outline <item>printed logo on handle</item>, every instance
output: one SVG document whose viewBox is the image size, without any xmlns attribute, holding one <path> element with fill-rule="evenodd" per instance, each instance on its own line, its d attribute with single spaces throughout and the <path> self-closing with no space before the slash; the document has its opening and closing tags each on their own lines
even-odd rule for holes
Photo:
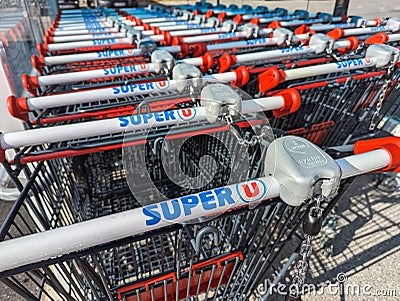
<svg viewBox="0 0 400 301">
<path fill-rule="evenodd" d="M 146 72 L 144 71 L 148 71 L 149 67 L 149 64 L 143 63 L 142 63 L 138 65 L 138 69 L 141 71 Z"/>
<path fill-rule="evenodd" d="M 236 33 L 232 32 L 233 33 L 226 33 L 218 34 L 218 38 L 223 39 L 229 38 L 236 37 Z"/>
<path fill-rule="evenodd" d="M 252 180 L 248 182 L 243 184 L 236 184 L 236 191 L 238 195 L 243 202 L 248 203 L 260 201 L 264 198 L 267 192 L 267 189 L 266 184 L 258 180 Z"/>
<path fill-rule="evenodd" d="M 368 66 L 372 64 L 372 60 L 369 58 L 365 58 L 363 59 L 359 59 L 344 61 L 335 63 L 337 68 L 337 69 L 355 67 L 364 66 Z"/>
<path fill-rule="evenodd" d="M 193 119 L 196 115 L 196 109 L 194 108 L 186 108 L 188 109 L 183 109 L 177 112 L 180 119 L 185 121 L 189 121 Z"/>
<path fill-rule="evenodd" d="M 370 28 L 371 32 L 385 31 L 386 30 L 386 26 L 382 25 L 381 26 L 373 27 Z"/>
<path fill-rule="evenodd" d="M 193 119 L 196 115 L 196 108 L 186 108 L 188 109 L 177 110 L 173 110 L 161 112 L 147 113 L 121 117 L 119 117 L 119 126 L 122 128 L 126 127 L 129 125 L 137 126 L 143 124 L 150 124 L 154 122 L 163 123 L 172 121 L 176 122 L 183 121 L 189 121 Z"/>
<path fill-rule="evenodd" d="M 155 82 L 155 84 L 156 88 L 160 90 L 164 90 L 168 89 L 169 85 L 170 85 L 169 82 L 170 81 L 158 81 L 160 82 Z"/>
</svg>

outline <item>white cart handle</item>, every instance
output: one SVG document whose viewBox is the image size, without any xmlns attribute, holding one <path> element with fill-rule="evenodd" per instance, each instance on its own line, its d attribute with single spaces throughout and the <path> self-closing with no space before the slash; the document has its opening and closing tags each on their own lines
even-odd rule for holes
<svg viewBox="0 0 400 301">
<path fill-rule="evenodd" d="M 87 103 L 95 101 L 140 95 L 147 95 L 153 93 L 159 92 L 176 91 L 177 87 L 177 81 L 173 80 L 164 80 L 158 81 L 137 84 L 131 83 L 116 86 L 97 89 L 44 96 L 28 98 L 9 98 L 9 111 L 14 117 L 30 111 L 51 108 Z M 219 73 L 205 76 L 201 79 L 206 82 L 208 81 L 235 82 L 240 81 L 242 76 L 246 76 L 248 71 L 243 69 L 238 68 L 232 72 Z M 24 77 L 24 79 L 28 79 L 28 77 Z"/>
<path fill-rule="evenodd" d="M 280 196 L 280 183 L 273 176 L 268 176 L 201 192 L 186 196 L 122 212 L 39 233 L 0 242 L 0 272 L 13 269 L 53 258 L 131 236 L 137 235 L 165 227 L 174 223 L 182 224 L 187 221 L 224 212 L 235 208 L 247 206 Z M 396 155 L 398 168 L 400 162 L 399 158 L 399 140 L 397 154 L 384 146 L 375 150 L 335 161 L 342 172 L 342 179 L 384 168 L 393 164 L 393 156 Z M 167 217 L 163 213 L 170 208 L 175 208 L 176 215 Z M 207 198 L 207 202 L 202 202 L 203 198 Z"/>
<path fill-rule="evenodd" d="M 75 30 L 65 31 L 48 31 L 49 35 L 56 37 L 66 36 L 75 35 L 83 35 L 96 33 L 100 34 L 101 33 L 109 33 L 114 32 L 114 33 L 118 32 L 118 28 L 100 28 L 88 29 L 84 28 L 86 29 Z"/>
<path fill-rule="evenodd" d="M 87 48 L 97 46 L 102 46 L 107 47 L 105 46 L 115 45 L 128 44 L 132 45 L 133 41 L 133 37 L 123 37 L 117 38 L 109 37 L 111 38 L 103 39 L 98 39 L 85 41 L 71 42 L 52 44 L 44 44 L 43 47 L 46 51 L 53 51 L 70 50 L 78 48 Z"/>
<path fill-rule="evenodd" d="M 390 46 L 382 45 L 388 47 L 383 49 L 381 57 L 368 56 L 369 50 L 371 50 L 371 53 L 378 54 L 374 50 L 380 47 L 380 45 L 371 45 L 368 49 L 365 58 L 342 61 L 331 63 L 288 70 L 279 70 L 272 67 L 258 77 L 261 93 L 275 88 L 280 83 L 287 81 L 333 73 L 359 69 L 375 67 L 380 68 L 388 65 L 388 64 L 392 58 L 390 51 L 398 52 L 398 50 Z"/>
<path fill-rule="evenodd" d="M 43 68 L 45 65 L 50 66 L 78 62 L 98 60 L 119 58 L 123 58 L 134 57 L 143 55 L 143 52 L 139 49 L 125 49 L 121 50 L 106 50 L 102 51 L 85 53 L 65 55 L 42 57 L 37 58 L 35 55 L 34 60 L 38 61 L 32 64 L 40 65 Z"/>
<path fill-rule="evenodd" d="M 191 122 L 206 121 L 208 115 L 207 110 L 202 107 L 183 109 L 134 115 L 108 119 L 51 127 L 41 128 L 18 132 L 1 134 L 0 137 L 0 148 L 4 150 L 6 149 L 37 145 L 59 141 L 64 141 L 86 137 L 90 137 L 107 134 L 119 133 L 127 131 L 138 131 L 155 127 L 175 125 Z M 276 96 L 251 100 L 242 101 L 242 113 L 245 114 L 271 110 L 275 110 L 279 112 L 289 113 L 297 110 L 300 105 L 300 96 L 296 89 L 288 89 Z"/>
<path fill-rule="evenodd" d="M 77 35 L 61 36 L 55 36 L 53 37 L 49 36 L 46 38 L 46 42 L 49 43 L 62 43 L 80 41 L 85 41 L 106 39 L 117 38 L 122 38 L 126 37 L 126 34 L 121 32 L 108 32 L 104 33 L 99 33 L 81 34 Z"/>
<path fill-rule="evenodd" d="M 299 57 L 303 55 L 308 54 L 320 53 L 321 51 L 320 47 L 316 46 L 299 46 L 297 47 L 293 47 L 267 51 L 236 55 L 227 53 L 221 56 L 218 61 L 219 69 L 220 72 L 224 72 L 228 70 L 233 66 L 253 62 L 266 61 L 274 59 L 284 58 Z M 333 49 L 344 48 L 348 48 L 353 46 L 354 42 L 349 40 L 344 40 L 342 41 L 336 41 L 333 46 Z M 268 40 L 272 43 L 277 43 L 277 38 L 269 38 Z"/>
<path fill-rule="evenodd" d="M 231 39 L 236 38 L 245 38 L 246 34 L 243 32 L 227 32 L 229 33 L 209 34 L 205 35 L 196 37 L 186 37 L 182 38 L 183 43 L 192 44 L 202 42 L 210 42 L 214 41 Z M 269 28 L 265 28 L 267 29 L 262 29 L 259 31 L 259 35 L 262 36 L 268 35 L 268 34 L 272 33 L 273 29 Z"/>
</svg>

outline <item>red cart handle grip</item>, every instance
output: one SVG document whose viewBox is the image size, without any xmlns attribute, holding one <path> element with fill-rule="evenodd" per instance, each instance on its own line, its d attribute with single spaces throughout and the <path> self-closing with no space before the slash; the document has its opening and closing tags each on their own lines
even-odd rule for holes
<svg viewBox="0 0 400 301">
<path fill-rule="evenodd" d="M 236 64 L 236 57 L 235 55 L 231 55 L 228 53 L 224 53 L 218 60 L 218 69 L 219 73 L 221 73 L 225 72 L 230 69 L 230 67 Z"/>
<path fill-rule="evenodd" d="M 212 68 L 214 64 L 213 58 L 210 52 L 208 52 L 201 56 L 202 60 L 202 66 L 201 64 L 200 68 L 203 73 Z"/>
<path fill-rule="evenodd" d="M 350 45 L 348 47 L 344 48 L 338 48 L 338 51 L 343 54 L 344 53 L 355 50 L 358 46 L 359 44 L 359 40 L 354 36 L 352 36 L 345 39 L 350 42 Z"/>
<path fill-rule="evenodd" d="M 273 114 L 275 118 L 279 118 L 286 115 L 290 114 L 298 110 L 301 104 L 301 98 L 300 94 L 297 89 L 293 88 L 288 88 L 278 93 L 273 95 L 274 96 L 282 96 L 284 99 L 284 104 L 280 109 L 274 110 L 273 109 Z"/>
<path fill-rule="evenodd" d="M 194 45 L 193 53 L 193 57 L 198 57 L 206 53 L 207 51 L 207 44 L 205 43 L 199 43 Z"/>
<path fill-rule="evenodd" d="M 383 169 L 377 172 L 400 172 L 400 137 L 384 137 L 386 138 L 381 138 L 366 140 L 359 141 L 355 143 L 354 148 L 354 153 L 357 154 L 363 153 L 379 149 L 383 149 L 387 151 L 391 157 L 391 161 L 390 165 Z"/>
<path fill-rule="evenodd" d="M 337 40 L 343 37 L 345 33 L 343 29 L 341 28 L 336 28 L 332 30 L 327 33 L 326 35 L 334 39 L 335 40 Z"/>
<path fill-rule="evenodd" d="M 269 68 L 269 69 L 258 76 L 258 82 L 259 90 L 262 94 L 263 93 L 274 88 L 284 81 L 286 77 L 286 76 L 283 70 L 280 70 L 276 68 Z"/>
<path fill-rule="evenodd" d="M 13 95 L 12 95 L 7 98 L 7 105 L 9 113 L 14 117 L 21 120 L 26 122 L 29 121 L 29 115 L 28 117 L 29 109 L 27 105 L 27 98 L 18 98 Z"/>
<path fill-rule="evenodd" d="M 301 25 L 295 29 L 294 33 L 297 35 L 305 34 L 309 32 L 310 31 L 310 27 L 305 24 L 303 24 Z"/>
<path fill-rule="evenodd" d="M 241 87 L 248 83 L 250 77 L 249 72 L 249 70 L 244 66 L 240 66 L 240 67 L 232 71 L 236 73 L 236 80 L 232 82 L 232 84 L 238 87 Z"/>
<path fill-rule="evenodd" d="M 235 24 L 239 25 L 243 20 L 243 19 L 242 15 L 239 14 L 235 16 L 232 20 Z"/>
<path fill-rule="evenodd" d="M 26 91 L 32 95 L 37 96 L 39 87 L 38 78 L 37 76 L 30 76 L 26 74 L 22 74 L 21 78 L 23 87 L 24 87 L 25 91 Z"/>
<path fill-rule="evenodd" d="M 221 25 L 225 19 L 227 15 L 227 14 L 226 12 L 223 12 L 219 13 L 217 17 L 220 23 Z"/>
<path fill-rule="evenodd" d="M 43 56 L 37 57 L 37 56 L 33 54 L 31 57 L 31 61 L 32 65 L 36 71 L 40 74 L 44 73 L 43 72 L 43 69 L 45 65 L 44 58 Z"/>
<path fill-rule="evenodd" d="M 190 51 L 190 48 L 188 44 L 184 43 L 183 42 L 180 46 L 180 50 L 181 50 L 180 52 L 181 58 L 184 58 L 189 55 Z"/>
<path fill-rule="evenodd" d="M 387 42 L 389 38 L 389 36 L 387 34 L 383 33 L 378 33 L 372 36 L 373 37 L 368 38 L 365 40 L 365 44 L 369 45 L 376 44 L 383 44 Z"/>
<path fill-rule="evenodd" d="M 47 45 L 41 44 L 42 43 L 37 43 L 36 46 L 37 50 L 39 54 L 40 55 L 44 57 L 48 51 L 48 49 Z"/>
</svg>

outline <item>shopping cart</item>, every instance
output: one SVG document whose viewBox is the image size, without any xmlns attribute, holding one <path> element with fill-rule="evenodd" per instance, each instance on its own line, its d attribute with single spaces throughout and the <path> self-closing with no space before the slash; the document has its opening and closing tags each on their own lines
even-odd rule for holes
<svg viewBox="0 0 400 301">
<path fill-rule="evenodd" d="M 116 300 L 178 300 L 191 298 L 226 299 L 248 299 L 259 284 L 269 275 L 271 281 L 279 281 L 295 258 L 296 252 L 287 261 L 286 256 L 295 250 L 298 243 L 294 242 L 298 234 L 298 227 L 305 216 L 305 208 L 289 206 L 280 201 L 258 202 L 263 198 L 267 199 L 279 195 L 279 182 L 268 177 L 205 191 L 201 194 L 192 194 L 192 198 L 213 195 L 215 199 L 227 197 L 219 189 L 241 195 L 230 210 L 215 218 L 189 224 L 163 222 L 164 228 L 142 233 L 141 220 L 148 226 L 160 223 L 154 210 L 183 201 L 183 197 L 157 204 L 149 205 L 147 213 L 140 208 L 69 226 L 64 226 L 90 217 L 93 213 L 75 207 L 81 184 L 73 177 L 83 172 L 67 159 L 57 159 L 37 164 L 31 175 L 30 180 L 1 231 L 2 239 L 7 238 L 0 246 L 15 250 L 12 254 L 14 259 L 19 245 L 15 236 L 23 236 L 20 243 L 28 242 L 35 230 L 46 231 L 33 238 L 43 244 L 31 244 L 30 257 L 17 256 L 19 263 L 8 259 L 8 252 L 2 252 L 1 281 L 12 287 L 25 298 L 37 300 L 44 298 Z M 386 145 L 398 145 L 398 139 L 361 143 L 361 152 L 374 142 L 376 151 L 337 162 L 342 169 L 342 178 L 365 171 L 375 170 L 388 166 L 395 167 L 388 157 Z M 129 208 L 118 208 L 104 204 L 103 213 L 110 214 L 112 210 L 124 210 Z M 362 168 L 350 168 L 349 162 L 368 164 Z M 185 217 L 179 216 L 188 222 L 196 216 L 194 211 Z M 65 180 L 56 173 L 58 168 L 65 169 Z M 287 137 L 285 141 L 295 140 L 312 146 L 299 138 Z M 250 211 L 247 202 L 260 203 Z M 224 209 L 220 207 L 205 212 L 211 214 Z M 243 191 L 234 191 L 241 185 L 245 187 Z M 395 155 L 398 150 L 391 149 L 390 155 Z M 135 207 L 135 203 L 131 201 L 129 207 Z M 18 225 L 22 222 L 26 229 Z M 81 167 L 82 160 L 76 163 Z M 277 153 L 283 153 L 279 147 Z M 116 229 L 114 224 L 121 225 Z M 251 187 L 250 193 L 245 191 Z M 42 252 L 44 246 L 47 253 Z"/>
</svg>

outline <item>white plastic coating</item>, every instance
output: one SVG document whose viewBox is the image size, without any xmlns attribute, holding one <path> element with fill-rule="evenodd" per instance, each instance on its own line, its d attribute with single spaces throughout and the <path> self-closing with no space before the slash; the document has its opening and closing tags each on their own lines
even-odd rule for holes
<svg viewBox="0 0 400 301">
<path fill-rule="evenodd" d="M 342 48 L 346 48 L 351 46 L 351 45 L 350 41 L 346 40 L 343 40 L 339 41 L 335 41 L 333 48 L 335 49 Z"/>
<path fill-rule="evenodd" d="M 259 39 L 247 40 L 231 42 L 223 43 L 219 43 L 215 44 L 207 45 L 207 50 L 210 51 L 219 50 L 223 50 L 237 48 L 257 47 L 262 46 L 267 46 L 276 45 L 276 39 L 274 38 L 261 38 Z"/>
<path fill-rule="evenodd" d="M 298 47 L 282 49 L 260 52 L 245 54 L 236 55 L 236 60 L 237 64 L 239 64 L 254 61 L 264 60 L 277 58 L 291 56 L 295 56 L 303 54 L 312 53 L 314 52 L 314 48 L 309 46 L 300 46 L 302 47 Z"/>
<path fill-rule="evenodd" d="M 346 178 L 366 173 L 372 171 L 381 169 L 389 165 L 391 161 L 391 157 L 389 153 L 382 149 L 372 151 L 368 152 L 343 158 L 337 160 L 337 162 L 341 168 L 342 172 L 342 178 Z"/>
<path fill-rule="evenodd" d="M 27 99 L 27 105 L 30 110 L 35 110 L 47 108 L 52 108 L 62 106 L 73 105 L 91 102 L 92 101 L 99 101 L 109 99 L 114 99 L 120 97 L 125 97 L 139 95 L 145 95 L 156 92 L 169 91 L 176 91 L 176 82 L 172 80 L 169 81 L 153 82 L 138 84 L 132 84 L 116 86 L 112 88 L 105 88 L 61 94 L 37 97 Z"/>
<path fill-rule="evenodd" d="M 210 28 L 210 26 L 206 24 L 188 24 L 184 25 L 180 25 L 164 26 L 158 26 L 159 30 L 164 31 L 173 31 L 182 30 L 193 29 Z"/>
<path fill-rule="evenodd" d="M 160 34 L 161 35 L 154 35 L 148 37 L 153 41 L 156 42 L 164 41 L 164 35 Z"/>
<path fill-rule="evenodd" d="M 113 28 L 112 24 L 104 22 L 100 24 L 102 25 L 96 26 L 80 25 L 76 25 L 65 27 L 60 27 L 56 28 L 55 32 L 67 31 L 65 32 L 67 32 L 75 30 L 96 29 Z"/>
<path fill-rule="evenodd" d="M 314 24 L 324 22 L 324 19 L 309 19 L 307 20 L 302 20 L 284 21 L 280 22 L 282 27 L 286 27 L 297 26 L 305 24 Z M 332 18 L 338 21 L 342 20 L 341 19 L 339 16 L 339 19 Z M 333 19 L 332 21 L 334 21 Z"/>
<path fill-rule="evenodd" d="M 337 72 L 341 72 L 351 70 L 359 69 L 368 67 L 372 67 L 376 65 L 377 59 L 375 58 L 365 58 L 361 59 L 358 59 L 338 62 L 314 66 L 300 68 L 288 70 L 284 71 L 287 81 L 302 78 L 321 75 L 326 74 Z"/>
<path fill-rule="evenodd" d="M 202 35 L 194 37 L 185 37 L 183 38 L 183 42 L 191 44 L 192 43 L 204 42 L 217 41 L 223 39 L 242 38 L 246 37 L 244 36 L 246 35 L 242 32 L 236 32 L 232 33 L 224 33 L 214 34 Z"/>
<path fill-rule="evenodd" d="M 339 27 L 340 28 L 351 28 L 355 27 L 355 24 L 349 23 L 342 23 L 338 24 L 332 24 L 314 25 L 310 26 L 310 30 L 317 31 L 326 31 L 334 29 Z"/>
<path fill-rule="evenodd" d="M 144 30 L 144 26 L 133 26 L 133 29 L 139 31 L 143 31 Z"/>
<path fill-rule="evenodd" d="M 104 59 L 119 58 L 132 57 L 139 56 L 143 54 L 139 49 L 126 49 L 122 50 L 106 50 L 98 52 L 83 53 L 79 54 L 64 55 L 45 57 L 44 60 L 46 65 L 50 66 L 54 65 L 65 64 L 74 62 L 89 61 Z"/>
<path fill-rule="evenodd" d="M 156 33 L 152 30 L 142 30 L 141 33 L 143 36 L 153 35 Z"/>
<path fill-rule="evenodd" d="M 273 97 L 264 98 L 254 99 L 250 102 L 251 101 L 244 101 L 242 104 L 242 113 L 245 114 L 259 111 L 259 107 L 260 108 L 264 111 L 268 111 L 282 108 L 284 105 L 284 98 L 281 96 L 271 96 Z"/>
<path fill-rule="evenodd" d="M 142 64 L 122 66 L 92 70 L 75 72 L 71 72 L 51 75 L 38 76 L 38 83 L 42 86 L 48 86 L 83 81 L 100 78 L 115 77 L 120 77 L 126 75 L 134 75 L 146 73 L 155 71 L 153 64 L 142 63 Z"/>
<path fill-rule="evenodd" d="M 373 33 L 383 32 L 392 31 L 391 27 L 382 25 L 383 26 L 370 27 L 360 28 L 344 29 L 344 36 L 360 35 L 367 34 L 375 34 Z"/>
<path fill-rule="evenodd" d="M 172 37 L 187 36 L 202 35 L 206 35 L 212 33 L 221 33 L 225 32 L 221 29 L 223 28 L 203 28 L 199 29 L 193 29 L 185 30 L 171 31 L 170 33 Z"/>
<path fill-rule="evenodd" d="M 157 50 L 163 50 L 167 51 L 171 53 L 177 53 L 181 52 L 181 47 L 179 46 L 167 46 L 163 47 L 157 47 Z"/>
<path fill-rule="evenodd" d="M 179 21 L 161 22 L 152 23 L 148 24 L 152 27 L 155 26 L 157 27 L 168 26 L 180 25 L 191 24 L 200 24 L 201 21 L 198 19 L 199 20 L 183 21 Z"/>
<path fill-rule="evenodd" d="M 87 28 L 79 30 L 61 31 L 55 31 L 54 33 L 54 37 L 66 36 L 75 35 L 83 35 L 97 33 L 99 34 L 104 33 L 118 32 L 118 29 L 116 28 L 107 28 L 89 29 L 85 29 Z"/>
<path fill-rule="evenodd" d="M 193 58 L 183 59 L 182 62 L 185 63 L 196 66 L 201 66 L 203 63 L 203 59 L 200 57 L 197 57 Z"/>
<path fill-rule="evenodd" d="M 77 48 L 91 47 L 96 46 L 112 45 L 121 44 L 132 44 L 133 39 L 131 38 L 108 38 L 110 39 L 98 40 L 94 40 L 78 42 L 59 43 L 57 44 L 47 44 L 49 51 L 69 50 Z"/>
<path fill-rule="evenodd" d="M 166 80 L 164 81 L 152 82 L 137 84 L 130 84 L 91 90 L 44 96 L 29 98 L 27 100 L 27 105 L 30 110 L 35 110 L 49 108 L 86 103 L 93 101 L 99 101 L 109 99 L 139 95 L 147 95 L 156 92 L 176 91 L 176 81 L 172 80 Z M 208 80 L 212 81 L 216 80 L 228 82 L 234 81 L 237 75 L 233 72 L 228 72 L 226 73 L 221 73 L 213 75 L 207 75 L 202 78 L 206 81 Z"/>
<path fill-rule="evenodd" d="M 149 225 L 145 223 L 150 219 L 144 212 L 144 208 L 137 208 L 135 209 L 94 219 L 47 231 L 18 238 L 8 240 L 0 242 L 0 271 L 4 271 L 56 257 L 127 237 L 144 233 L 170 225 L 172 223 L 162 218 L 158 223 Z M 218 201 L 218 195 L 215 189 L 211 190 L 210 194 L 214 200 L 208 202 L 216 205 L 214 209 L 205 210 L 200 202 L 189 210 L 190 214 L 182 214 L 173 222 L 181 223 L 208 215 L 214 214 L 241 206 L 248 205 L 248 202 L 255 202 L 260 201 L 260 194 L 250 198 L 245 195 L 244 188 L 251 183 L 255 183 L 260 186 L 259 190 L 263 193 L 262 200 L 265 200 L 279 196 L 279 183 L 272 177 L 266 177 L 255 180 L 226 186 L 223 191 L 229 193 L 234 203 L 230 203 L 223 201 Z M 165 201 L 157 204 L 158 208 L 162 205 L 171 207 L 171 201 Z M 200 200 L 199 194 L 193 194 L 190 199 L 195 199 Z M 180 201 L 180 210 L 183 211 L 183 205 Z"/>
<path fill-rule="evenodd" d="M 127 131 L 137 131 L 154 127 L 165 126 L 176 124 L 185 123 L 189 121 L 179 116 L 185 116 L 184 112 L 189 109 L 182 109 L 184 110 L 173 110 L 169 116 L 175 116 L 175 118 L 160 117 L 164 113 L 154 113 L 138 115 L 139 117 L 134 120 L 142 120 L 142 122 L 130 123 L 122 127 L 120 118 L 115 118 L 86 122 L 50 127 L 40 128 L 11 133 L 5 133 L 0 136 L 0 148 L 5 149 L 16 148 L 26 146 L 38 145 L 42 144 L 94 136 L 117 133 Z M 282 97 L 269 97 L 256 100 L 247 100 L 242 102 L 244 112 L 249 113 L 259 112 L 267 109 L 278 109 L 282 107 Z M 190 121 L 203 121 L 207 119 L 207 112 L 203 107 L 191 108 L 194 113 Z M 129 116 L 125 118 L 129 121 Z"/>
<path fill-rule="evenodd" d="M 400 34 L 392 34 L 387 36 L 390 38 L 388 38 L 388 42 L 399 41 L 400 41 Z"/>
<path fill-rule="evenodd" d="M 116 38 L 124 38 L 126 34 L 122 33 L 108 32 L 110 33 L 98 33 L 82 35 L 57 36 L 53 37 L 53 43 L 60 43 L 76 41 L 89 40 L 105 39 Z"/>
<path fill-rule="evenodd" d="M 210 80 L 214 80 L 222 82 L 231 82 L 236 80 L 237 78 L 236 73 L 234 72 L 227 72 L 223 73 L 218 73 L 204 76 L 203 78 L 207 80 L 210 79 Z"/>
<path fill-rule="evenodd" d="M 149 18 L 142 18 L 140 19 L 144 22 L 142 23 L 154 23 L 170 21 L 174 21 L 187 20 L 187 17 L 185 16 L 181 16 L 179 17 L 167 17 Z"/>
</svg>

